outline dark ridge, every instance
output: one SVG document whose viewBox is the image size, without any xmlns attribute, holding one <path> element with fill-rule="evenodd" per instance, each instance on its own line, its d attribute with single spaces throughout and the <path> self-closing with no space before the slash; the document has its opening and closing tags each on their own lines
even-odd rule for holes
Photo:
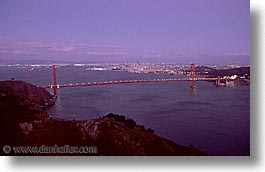
<svg viewBox="0 0 265 172">
<path fill-rule="evenodd" d="M 250 76 L 250 67 L 239 67 L 241 68 L 226 69 L 214 70 L 210 70 L 208 74 L 208 75 L 212 77 L 216 77 L 221 76 L 219 77 L 228 76 L 236 75 L 241 76 Z"/>
</svg>

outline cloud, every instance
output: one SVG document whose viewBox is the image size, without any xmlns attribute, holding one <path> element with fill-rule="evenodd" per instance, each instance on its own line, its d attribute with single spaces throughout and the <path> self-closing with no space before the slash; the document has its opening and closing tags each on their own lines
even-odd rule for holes
<svg viewBox="0 0 265 172">
<path fill-rule="evenodd" d="M 0 54 L 9 55 L 32 55 L 33 54 L 32 50 L 28 50 L 18 49 L 3 49 L 5 50 L 0 50 Z"/>
<path fill-rule="evenodd" d="M 120 55 L 124 55 L 127 53 L 123 52 L 115 52 L 117 51 L 109 52 L 99 52 L 93 51 L 95 52 L 87 52 L 84 54 L 89 55 L 104 56 L 111 56 Z"/>
<path fill-rule="evenodd" d="M 102 44 L 78 44 L 75 46 L 81 49 L 121 49 L 122 47 L 118 45 Z"/>
<path fill-rule="evenodd" d="M 27 54 L 29 52 L 22 50 L 14 50 L 13 53 L 16 54 Z"/>
<path fill-rule="evenodd" d="M 163 56 L 160 52 L 159 54 L 157 54 L 154 56 L 159 58 Z"/>
<path fill-rule="evenodd" d="M 95 44 L 77 44 L 76 47 L 77 50 L 80 55 L 93 56 L 119 56 L 126 55 L 127 53 L 127 51 L 122 47 L 118 45 L 113 45 Z"/>
<path fill-rule="evenodd" d="M 37 42 L 8 42 L 6 43 L 0 42 L 0 58 L 5 58 L 14 59 L 21 58 L 28 59 L 26 58 L 35 59 L 62 60 L 69 59 L 67 60 L 80 59 L 84 60 L 93 58 L 98 59 L 102 59 L 105 57 L 118 57 L 120 58 L 129 54 L 126 50 L 120 46 L 116 45 L 92 44 L 71 44 L 73 45 L 57 43 Z"/>
<path fill-rule="evenodd" d="M 69 52 L 74 50 L 75 48 L 72 46 L 56 46 L 48 48 L 49 51 L 58 52 Z"/>
<path fill-rule="evenodd" d="M 7 50 L 0 50 L 0 54 L 8 54 L 10 52 Z"/>
<path fill-rule="evenodd" d="M 225 54 L 228 56 L 249 56 L 249 53 L 245 52 L 241 53 L 235 53 Z"/>
</svg>

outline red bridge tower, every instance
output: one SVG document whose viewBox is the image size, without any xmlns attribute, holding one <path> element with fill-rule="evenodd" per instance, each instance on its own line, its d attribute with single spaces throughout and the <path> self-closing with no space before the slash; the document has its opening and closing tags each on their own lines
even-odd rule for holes
<svg viewBox="0 0 265 172">
<path fill-rule="evenodd" d="M 190 88 L 192 88 L 192 90 L 195 86 L 195 72 L 194 68 L 196 68 L 194 66 L 196 65 L 192 64 L 191 63 L 190 72 Z"/>
<path fill-rule="evenodd" d="M 53 68 L 53 87 L 54 93 L 54 97 L 57 97 L 57 87 L 56 74 L 56 66 L 54 63 Z"/>
</svg>

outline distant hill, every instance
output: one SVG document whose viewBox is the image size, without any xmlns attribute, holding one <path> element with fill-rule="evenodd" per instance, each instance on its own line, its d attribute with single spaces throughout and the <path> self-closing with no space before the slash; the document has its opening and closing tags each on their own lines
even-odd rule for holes
<svg viewBox="0 0 265 172">
<path fill-rule="evenodd" d="M 243 67 L 228 69 L 215 69 L 210 67 L 204 66 L 198 66 L 194 68 L 196 69 L 195 70 L 196 74 L 210 75 L 208 76 L 212 77 L 216 77 L 221 76 L 219 77 L 228 76 L 236 75 L 241 76 L 250 76 L 250 67 Z"/>
<path fill-rule="evenodd" d="M 197 66 L 196 68 L 195 66 L 195 71 L 196 73 L 205 74 L 207 72 L 215 70 L 216 69 L 210 68 L 212 67 L 202 66 Z"/>
<path fill-rule="evenodd" d="M 229 76 L 234 75 L 243 76 L 245 75 L 250 76 L 250 67 L 239 67 L 241 68 L 225 69 L 215 70 L 211 70 L 209 71 L 209 75 L 212 77 L 216 77 L 221 76 L 219 77 L 225 76 Z"/>
</svg>

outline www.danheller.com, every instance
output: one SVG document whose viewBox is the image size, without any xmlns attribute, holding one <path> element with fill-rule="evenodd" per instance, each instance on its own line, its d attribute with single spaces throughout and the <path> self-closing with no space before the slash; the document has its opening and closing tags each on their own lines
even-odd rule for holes
<svg viewBox="0 0 265 172">
<path fill-rule="evenodd" d="M 3 152 L 7 154 L 13 153 L 16 154 L 57 154 L 97 154 L 98 152 L 97 147 L 95 146 L 72 146 L 68 145 L 58 146 L 59 145 L 49 146 L 44 145 L 37 147 L 39 146 L 14 146 L 12 147 L 8 145 L 5 145 L 3 148 Z"/>
</svg>

